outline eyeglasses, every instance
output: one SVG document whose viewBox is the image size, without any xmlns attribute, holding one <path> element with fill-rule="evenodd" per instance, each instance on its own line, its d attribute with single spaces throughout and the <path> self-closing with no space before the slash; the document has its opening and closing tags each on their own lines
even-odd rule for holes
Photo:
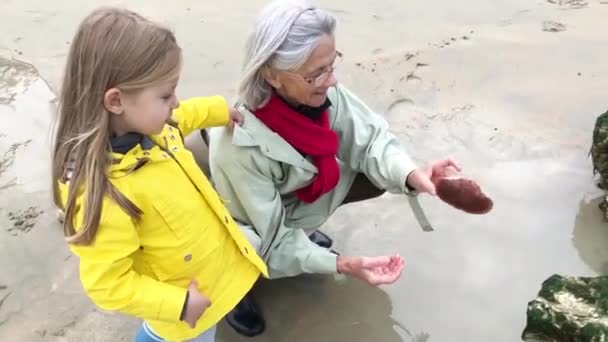
<svg viewBox="0 0 608 342">
<path fill-rule="evenodd" d="M 295 72 L 291 72 L 287 71 L 288 73 L 299 76 L 303 80 L 310 85 L 315 87 L 319 87 L 327 82 L 328 78 L 333 74 L 341 62 L 343 57 L 342 53 L 336 50 L 336 56 L 332 65 L 328 66 L 326 71 L 316 76 L 304 76 Z"/>
</svg>

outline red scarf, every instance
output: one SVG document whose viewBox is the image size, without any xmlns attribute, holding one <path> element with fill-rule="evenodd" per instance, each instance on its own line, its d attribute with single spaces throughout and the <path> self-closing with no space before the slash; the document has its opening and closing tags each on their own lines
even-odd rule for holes
<svg viewBox="0 0 608 342">
<path fill-rule="evenodd" d="M 257 118 L 261 120 L 264 124 L 279 135 L 297 150 L 304 154 L 312 157 L 312 161 L 318 170 L 318 174 L 311 184 L 296 191 L 296 195 L 302 202 L 311 203 L 334 188 L 338 183 L 340 175 L 339 167 L 335 157 L 338 152 L 339 143 L 338 136 L 330 127 L 328 110 L 324 111 L 320 117 L 315 121 L 295 111 L 277 96 L 273 95 L 265 106 L 254 112 Z"/>
</svg>

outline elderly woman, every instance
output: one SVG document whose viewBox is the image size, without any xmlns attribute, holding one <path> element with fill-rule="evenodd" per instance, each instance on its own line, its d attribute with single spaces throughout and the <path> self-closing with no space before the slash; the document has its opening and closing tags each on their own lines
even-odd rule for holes
<svg viewBox="0 0 608 342">
<path fill-rule="evenodd" d="M 217 191 L 226 201 L 226 206 L 268 264 L 271 278 L 294 276 L 303 273 L 344 274 L 358 278 L 372 285 L 388 284 L 397 280 L 403 268 L 403 259 L 399 256 L 363 257 L 342 256 L 331 249 L 332 240 L 317 230 L 340 205 L 381 196 L 386 191 L 396 194 L 405 194 L 411 191 L 435 193 L 430 176 L 454 164 L 450 159 L 437 161 L 418 169 L 390 131 L 386 121 L 367 107 L 358 97 L 336 81 L 334 70 L 342 55 L 336 48 L 334 33 L 336 21 L 331 14 L 304 1 L 297 2 L 280 0 L 269 4 L 259 16 L 247 43 L 245 63 L 238 91 L 240 110 L 244 117 L 244 124 L 232 131 L 221 129 L 210 132 L 210 169 Z M 241 334 L 253 336 L 264 331 L 264 321 L 248 295 L 228 316 L 228 323 Z"/>
</svg>

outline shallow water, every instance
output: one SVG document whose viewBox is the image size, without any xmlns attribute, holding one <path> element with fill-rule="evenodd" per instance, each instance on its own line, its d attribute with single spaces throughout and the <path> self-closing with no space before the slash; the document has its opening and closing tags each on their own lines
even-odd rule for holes
<svg viewBox="0 0 608 342">
<path fill-rule="evenodd" d="M 588 153 L 594 119 L 608 106 L 604 90 L 608 88 L 608 67 L 603 58 L 608 52 L 602 27 L 608 6 L 595 1 L 580 9 L 568 5 L 514 0 L 498 2 L 471 0 L 449 3 L 437 0 L 405 3 L 397 0 L 355 3 L 339 0 L 320 1 L 339 17 L 338 47 L 346 54 L 338 74 L 340 82 L 349 86 L 373 108 L 381 112 L 417 162 L 452 155 L 463 164 L 465 174 L 476 179 L 495 202 L 493 212 L 482 216 L 467 215 L 425 195 L 420 198 L 435 231 L 422 232 L 403 197 L 390 195 L 341 208 L 322 229 L 335 239 L 337 250 L 348 255 L 403 254 L 407 266 L 399 283 L 377 289 L 343 277 L 308 276 L 260 283 L 254 291 L 268 321 L 267 333 L 252 341 L 517 341 L 524 327 L 527 302 L 535 297 L 543 280 L 553 274 L 588 275 L 608 273 L 608 228 L 597 206 L 601 193 L 595 188 Z M 46 81 L 56 89 L 70 38 L 79 17 L 101 1 L 89 1 L 78 7 L 65 0 L 51 3 L 30 0 L 4 3 L 0 30 L 17 33 L 0 38 L 0 116 L 0 160 L 11 160 L 0 175 L 0 337 L 10 341 L 131 341 L 137 320 L 95 310 L 81 292 L 76 264 L 65 247 L 50 204 L 48 188 L 49 123 L 54 96 Z M 263 1 L 243 2 L 233 0 L 206 6 L 190 0 L 168 9 L 162 1 L 125 1 L 132 7 L 172 24 L 184 48 L 186 64 L 179 92 L 184 96 L 217 93 L 232 95 L 238 73 L 242 40 L 252 17 Z M 8 213 L 34 206 L 42 211 L 32 231 L 13 236 Z M 567 26 L 565 32 L 542 32 L 543 20 L 559 21 Z M 221 323 L 218 341 L 245 341 Z M 32 64 L 36 69 L 15 62 L 12 56 Z M 213 34 L 220 23 L 226 25 L 221 34 Z M 234 36 L 232 47 L 226 44 L 225 36 Z"/>
</svg>

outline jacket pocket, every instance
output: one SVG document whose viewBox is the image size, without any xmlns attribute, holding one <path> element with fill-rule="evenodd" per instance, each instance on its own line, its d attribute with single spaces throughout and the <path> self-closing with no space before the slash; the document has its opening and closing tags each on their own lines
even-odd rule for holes
<svg viewBox="0 0 608 342">
<path fill-rule="evenodd" d="M 164 282 L 178 282 L 185 286 L 193 279 L 198 279 L 202 274 L 212 278 L 215 275 L 209 273 L 208 269 L 214 269 L 214 265 L 218 261 L 213 257 L 217 255 L 218 243 L 207 243 L 203 246 L 198 246 L 194 243 L 190 248 L 186 247 L 180 250 L 174 250 L 158 251 L 155 253 L 150 253 L 149 258 L 147 262 L 158 280 Z"/>
<path fill-rule="evenodd" d="M 218 240 L 214 236 L 210 236 L 209 225 L 213 223 L 205 219 L 201 212 L 195 212 L 196 208 L 190 208 L 182 201 L 172 201 L 165 199 L 160 199 L 153 203 L 156 210 L 170 234 L 164 238 L 159 235 L 160 240 L 156 247 L 147 250 L 148 262 L 159 280 L 193 279 L 199 276 L 209 264 L 215 262 L 210 258 L 219 246 Z"/>
<path fill-rule="evenodd" d="M 201 214 L 202 208 L 198 208 L 194 201 L 181 198 L 175 198 L 175 196 L 170 196 L 173 198 L 158 198 L 153 201 L 153 206 L 165 225 L 177 239 L 192 239 L 193 235 L 200 235 L 205 233 L 208 224 Z"/>
</svg>

